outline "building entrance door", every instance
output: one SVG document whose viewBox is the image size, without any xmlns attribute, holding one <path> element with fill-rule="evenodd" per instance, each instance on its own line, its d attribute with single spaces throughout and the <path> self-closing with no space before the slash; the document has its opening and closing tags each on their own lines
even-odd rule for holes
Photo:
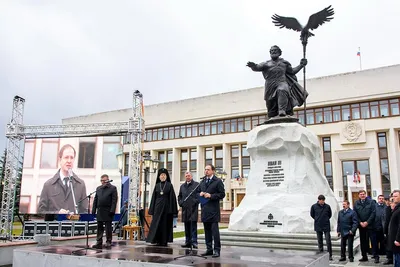
<svg viewBox="0 0 400 267">
<path fill-rule="evenodd" d="M 357 192 L 352 192 L 352 201 L 351 199 L 352 203 L 351 204 L 353 208 L 355 203 L 359 198 L 359 193 Z"/>
<path fill-rule="evenodd" d="M 237 206 L 239 206 L 241 202 L 245 195 L 245 193 L 238 193 L 237 196 Z"/>
<path fill-rule="evenodd" d="M 365 159 L 366 160 L 350 160 L 342 161 L 342 169 L 344 192 L 344 199 L 350 198 L 352 199 L 347 199 L 351 202 L 352 200 L 354 205 L 354 203 L 353 199 L 357 200 L 358 198 L 358 190 L 352 191 L 349 196 L 348 187 L 348 180 L 347 176 L 352 175 L 356 172 L 358 172 L 360 176 L 365 176 L 366 189 L 368 197 L 369 196 L 371 196 L 371 184 L 369 164 L 369 160 Z M 356 198 L 353 194 L 353 192 L 357 194 Z"/>
</svg>

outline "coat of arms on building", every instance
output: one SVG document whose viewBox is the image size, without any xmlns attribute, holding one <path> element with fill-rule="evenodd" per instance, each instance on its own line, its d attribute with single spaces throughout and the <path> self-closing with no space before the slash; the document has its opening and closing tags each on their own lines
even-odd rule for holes
<svg viewBox="0 0 400 267">
<path fill-rule="evenodd" d="M 359 123 L 353 122 L 348 122 L 350 123 L 346 123 L 343 129 L 343 134 L 346 139 L 350 142 L 354 142 L 358 140 L 362 133 L 362 128 Z"/>
</svg>

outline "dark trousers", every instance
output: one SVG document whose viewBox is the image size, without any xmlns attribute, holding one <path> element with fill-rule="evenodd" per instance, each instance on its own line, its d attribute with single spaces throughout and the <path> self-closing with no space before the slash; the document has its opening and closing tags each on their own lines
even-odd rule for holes
<svg viewBox="0 0 400 267">
<path fill-rule="evenodd" d="M 379 255 L 377 253 L 377 249 L 376 232 L 371 229 L 360 227 L 359 226 L 360 238 L 361 253 L 363 258 L 367 258 L 367 254 L 369 250 L 369 241 L 371 238 L 372 253 L 373 257 L 379 259 Z"/>
<path fill-rule="evenodd" d="M 394 267 L 400 267 L 400 253 L 393 253 L 394 259 Z"/>
<path fill-rule="evenodd" d="M 327 251 L 328 251 L 330 256 L 332 256 L 332 247 L 330 231 L 325 232 L 319 231 L 317 231 L 318 247 L 320 251 L 323 251 L 323 235 L 324 233 L 327 247 Z"/>
<path fill-rule="evenodd" d="M 386 241 L 384 236 L 383 229 L 381 230 L 377 230 L 376 232 L 376 236 L 377 254 L 380 255 L 385 255 L 386 253 Z"/>
<path fill-rule="evenodd" d="M 185 237 L 186 239 L 185 244 L 193 245 L 197 245 L 198 244 L 197 239 L 197 222 L 195 221 L 187 221 L 189 222 L 184 222 L 185 233 Z"/>
<path fill-rule="evenodd" d="M 349 259 L 354 259 L 353 250 L 354 235 L 351 235 L 349 234 L 341 238 L 341 258 L 346 258 L 346 243 L 348 246 L 348 251 Z"/>
<path fill-rule="evenodd" d="M 104 225 L 105 225 L 106 237 L 106 241 L 107 243 L 111 243 L 112 239 L 112 221 L 98 221 L 97 224 L 97 236 L 96 241 L 97 239 L 97 244 L 102 244 L 103 242 Z"/>
<path fill-rule="evenodd" d="M 220 235 L 219 231 L 218 222 L 203 222 L 204 228 L 205 238 L 207 250 L 209 252 L 213 251 L 212 244 L 213 239 L 214 241 L 214 251 L 220 252 L 221 248 Z"/>
</svg>

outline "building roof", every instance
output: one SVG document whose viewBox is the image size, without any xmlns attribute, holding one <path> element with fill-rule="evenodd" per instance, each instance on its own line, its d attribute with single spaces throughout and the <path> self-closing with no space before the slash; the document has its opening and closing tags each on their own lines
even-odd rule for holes
<svg viewBox="0 0 400 267">
<path fill-rule="evenodd" d="M 182 124 L 207 120 L 227 118 L 246 115 L 259 114 L 266 111 L 265 103 L 263 99 L 263 86 L 247 89 L 211 95 L 150 105 L 145 106 L 145 119 L 147 127 L 155 127 Z M 398 95 L 400 95 L 400 78 L 398 74 L 400 71 L 400 64 L 390 66 L 351 72 L 309 79 L 307 79 L 307 90 L 309 93 L 307 100 L 307 107 L 332 105 L 340 103 L 354 102 L 362 100 L 383 98 Z M 99 122 L 124 121 L 128 120 L 131 115 L 131 108 L 123 109 L 92 114 L 76 117 L 66 118 L 61 121 L 65 124 L 68 123 L 82 123 Z"/>
</svg>

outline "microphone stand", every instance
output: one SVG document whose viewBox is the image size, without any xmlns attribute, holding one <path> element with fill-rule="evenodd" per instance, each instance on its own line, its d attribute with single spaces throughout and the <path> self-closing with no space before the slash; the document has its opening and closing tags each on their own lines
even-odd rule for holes
<svg viewBox="0 0 400 267">
<path fill-rule="evenodd" d="M 187 203 L 187 201 L 194 192 L 198 190 L 197 189 L 200 185 L 200 183 L 199 183 L 182 202 L 182 209 L 184 205 L 187 205 L 189 214 L 190 214 L 189 219 L 190 225 L 189 229 L 190 233 L 190 246 L 189 251 L 187 254 L 180 256 L 174 258 L 174 260 L 190 256 L 191 257 L 191 261 L 192 265 L 194 262 L 193 258 L 194 256 L 197 257 L 205 259 L 207 259 L 207 257 L 195 254 L 193 254 L 193 244 L 192 227 L 192 223 L 193 223 L 191 219 L 192 215 L 192 207 L 191 203 Z"/>
<path fill-rule="evenodd" d="M 69 178 L 70 182 L 73 199 L 74 206 L 75 210 L 75 214 L 78 214 L 78 204 L 77 206 L 75 195 L 72 180 L 73 182 L 73 176 L 70 176 Z M 77 203 L 80 204 L 80 203 L 81 202 Z"/>
<path fill-rule="evenodd" d="M 86 222 L 86 245 L 84 248 L 76 250 L 71 252 L 71 254 L 76 254 L 76 252 L 84 250 L 86 250 L 86 253 L 83 255 L 87 255 L 87 250 L 89 249 L 98 251 L 96 250 L 99 250 L 95 248 L 91 248 L 89 245 L 89 215 L 91 214 L 90 209 L 90 204 L 91 196 L 97 192 L 97 188 L 96 190 L 89 194 L 89 195 L 78 201 L 78 205 L 86 199 L 88 199 L 88 205 L 87 209 L 88 215 L 88 219 Z"/>
</svg>

